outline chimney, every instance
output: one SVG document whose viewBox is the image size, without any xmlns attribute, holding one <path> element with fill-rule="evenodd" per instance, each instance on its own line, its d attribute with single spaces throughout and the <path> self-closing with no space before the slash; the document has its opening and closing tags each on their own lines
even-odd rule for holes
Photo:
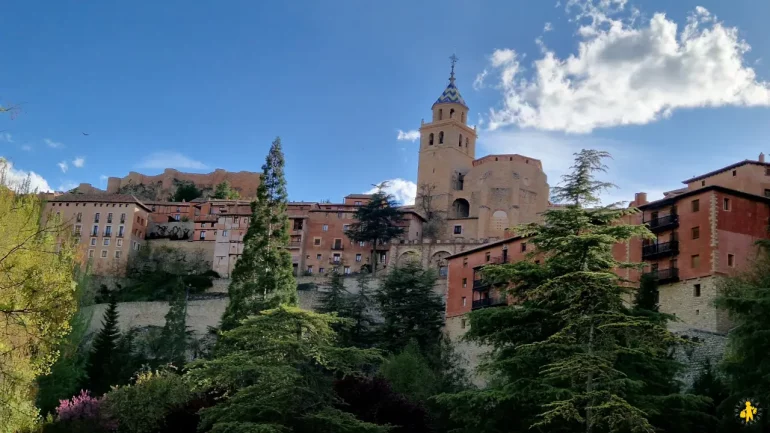
<svg viewBox="0 0 770 433">
<path fill-rule="evenodd" d="M 639 206 L 644 205 L 648 203 L 647 198 L 647 194 L 644 192 L 639 192 L 635 194 L 634 205 L 635 206 Z"/>
<path fill-rule="evenodd" d="M 758 160 L 760 163 L 764 163 L 765 161 L 765 157 L 764 153 L 760 153 L 758 159 Z"/>
</svg>

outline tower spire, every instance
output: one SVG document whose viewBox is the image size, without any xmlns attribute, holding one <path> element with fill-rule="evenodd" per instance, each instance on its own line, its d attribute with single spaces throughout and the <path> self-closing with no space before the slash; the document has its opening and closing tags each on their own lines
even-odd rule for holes
<svg viewBox="0 0 770 433">
<path fill-rule="evenodd" d="M 450 82 L 454 84 L 455 79 L 454 74 L 455 63 L 460 59 L 453 53 L 449 58 L 451 62 Z"/>
</svg>

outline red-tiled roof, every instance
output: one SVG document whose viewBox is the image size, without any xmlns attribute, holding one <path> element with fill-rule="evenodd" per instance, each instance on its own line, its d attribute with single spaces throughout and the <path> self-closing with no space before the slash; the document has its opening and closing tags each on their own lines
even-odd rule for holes
<svg viewBox="0 0 770 433">
<path fill-rule="evenodd" d="M 749 160 L 745 160 L 740 162 L 712 171 L 708 173 L 691 178 L 682 182 L 686 184 L 696 181 L 704 179 L 723 172 L 727 171 L 746 165 L 750 164 L 762 166 L 766 167 L 770 167 L 770 163 Z"/>
<path fill-rule="evenodd" d="M 50 200 L 53 202 L 76 202 L 99 203 L 124 203 L 135 204 L 150 212 L 152 211 L 149 207 L 132 195 L 118 194 L 64 194 Z"/>
</svg>

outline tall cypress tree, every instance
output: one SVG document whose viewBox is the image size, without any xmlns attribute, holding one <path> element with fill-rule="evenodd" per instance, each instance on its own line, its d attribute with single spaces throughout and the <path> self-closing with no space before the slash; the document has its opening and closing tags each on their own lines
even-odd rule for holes
<svg viewBox="0 0 770 433">
<path fill-rule="evenodd" d="M 228 290 L 230 301 L 222 319 L 222 329 L 226 330 L 235 328 L 240 321 L 263 310 L 273 308 L 281 304 L 295 305 L 297 301 L 296 282 L 293 273 L 291 255 L 287 248 L 289 240 L 289 223 L 287 215 L 287 192 L 284 174 L 284 158 L 281 148 L 281 138 L 276 138 L 272 144 L 264 165 L 256 200 L 251 203 L 252 214 L 249 227 L 243 241 L 243 254 L 236 264 L 232 274 L 232 280 Z"/>
<path fill-rule="evenodd" d="M 177 283 L 169 303 L 169 310 L 165 317 L 165 323 L 161 333 L 161 343 L 162 359 L 179 367 L 183 365 L 186 359 L 187 341 L 186 316 L 186 292 L 183 280 L 178 278 Z"/>
<path fill-rule="evenodd" d="M 336 313 L 342 317 L 347 317 L 350 304 L 350 293 L 344 288 L 344 278 L 340 272 L 335 268 L 329 275 L 326 287 L 326 291 L 322 293 L 320 304 L 319 312 L 324 313 Z"/>
<path fill-rule="evenodd" d="M 118 328 L 118 321 L 119 315 L 117 309 L 117 302 L 113 296 L 103 316 L 102 327 L 93 342 L 91 352 L 88 361 L 87 371 L 89 378 L 90 389 L 94 395 L 99 395 L 109 390 L 110 386 L 114 384 L 118 369 L 115 358 L 117 343 L 120 337 L 120 332 Z"/>
</svg>

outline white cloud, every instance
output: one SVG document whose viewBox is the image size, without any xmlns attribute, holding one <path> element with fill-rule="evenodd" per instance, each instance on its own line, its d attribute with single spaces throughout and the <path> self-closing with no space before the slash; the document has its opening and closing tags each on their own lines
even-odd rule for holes
<svg viewBox="0 0 770 433">
<path fill-rule="evenodd" d="M 68 165 L 66 161 L 62 161 L 58 163 L 57 164 L 63 173 L 66 173 L 68 169 Z"/>
<path fill-rule="evenodd" d="M 398 130 L 397 140 L 402 141 L 410 141 L 414 142 L 420 138 L 420 134 L 419 131 L 415 130 L 411 130 L 407 131 Z"/>
<path fill-rule="evenodd" d="M 162 152 L 155 152 L 145 157 L 138 165 L 139 168 L 156 169 L 174 168 L 177 169 L 206 169 L 207 167 L 204 163 L 190 158 L 178 152 L 160 151 Z"/>
<path fill-rule="evenodd" d="M 26 144 L 21 146 L 21 149 L 25 151 L 32 151 L 32 147 L 30 145 Z"/>
<path fill-rule="evenodd" d="M 387 184 L 384 189 L 387 193 L 392 194 L 395 200 L 405 205 L 413 205 L 415 200 L 417 186 L 414 182 L 398 178 L 385 181 Z M 373 188 L 366 192 L 366 194 L 372 194 L 377 192 L 377 188 Z"/>
<path fill-rule="evenodd" d="M 613 17 L 623 10 L 626 0 L 599 0 L 595 2 L 571 0 L 566 9 L 577 5 L 577 14 L 579 46 L 576 53 L 562 59 L 542 45 L 543 55 L 533 63 L 532 77 L 524 77 L 521 65 L 523 56 L 511 49 L 496 49 L 490 57 L 492 72 L 496 73 L 502 95 L 502 107 L 490 110 L 490 130 L 511 124 L 545 130 L 587 133 L 596 128 L 649 123 L 670 115 L 676 110 L 686 108 L 729 106 L 770 106 L 770 83 L 758 79 L 754 70 L 748 66 L 745 57 L 751 47 L 738 36 L 738 29 L 725 26 L 704 8 L 699 7 L 692 12 L 683 28 L 678 29 L 677 24 L 659 12 L 643 25 L 635 24 L 641 12 L 632 9 L 625 20 Z"/>
<path fill-rule="evenodd" d="M 101 175 L 99 179 L 100 179 L 100 183 L 103 184 L 107 182 L 108 178 L 109 177 L 105 175 Z"/>
<path fill-rule="evenodd" d="M 13 143 L 14 142 L 13 138 L 11 134 L 6 132 L 2 132 L 1 134 L 0 132 L 0 141 L 9 143 Z"/>
<path fill-rule="evenodd" d="M 43 177 L 36 173 L 31 171 L 28 172 L 14 168 L 12 163 L 1 157 L 0 158 L 0 176 L 4 181 L 5 184 L 12 188 L 20 186 L 29 178 L 29 185 L 31 190 L 41 192 L 48 192 L 52 191 L 48 183 Z"/>
<path fill-rule="evenodd" d="M 72 164 L 74 167 L 81 168 L 85 165 L 85 159 L 82 157 L 76 157 L 72 162 Z"/>
<path fill-rule="evenodd" d="M 54 141 L 48 138 L 46 138 L 43 140 L 49 147 L 54 148 L 60 148 L 64 147 L 63 143 Z"/>
<path fill-rule="evenodd" d="M 488 70 L 484 69 L 481 73 L 477 74 L 472 86 L 474 90 L 479 90 L 485 87 L 485 85 L 484 81 L 488 74 Z"/>
<path fill-rule="evenodd" d="M 551 22 L 546 22 L 543 29 L 543 32 L 549 32 L 553 30 L 553 26 Z"/>
</svg>

